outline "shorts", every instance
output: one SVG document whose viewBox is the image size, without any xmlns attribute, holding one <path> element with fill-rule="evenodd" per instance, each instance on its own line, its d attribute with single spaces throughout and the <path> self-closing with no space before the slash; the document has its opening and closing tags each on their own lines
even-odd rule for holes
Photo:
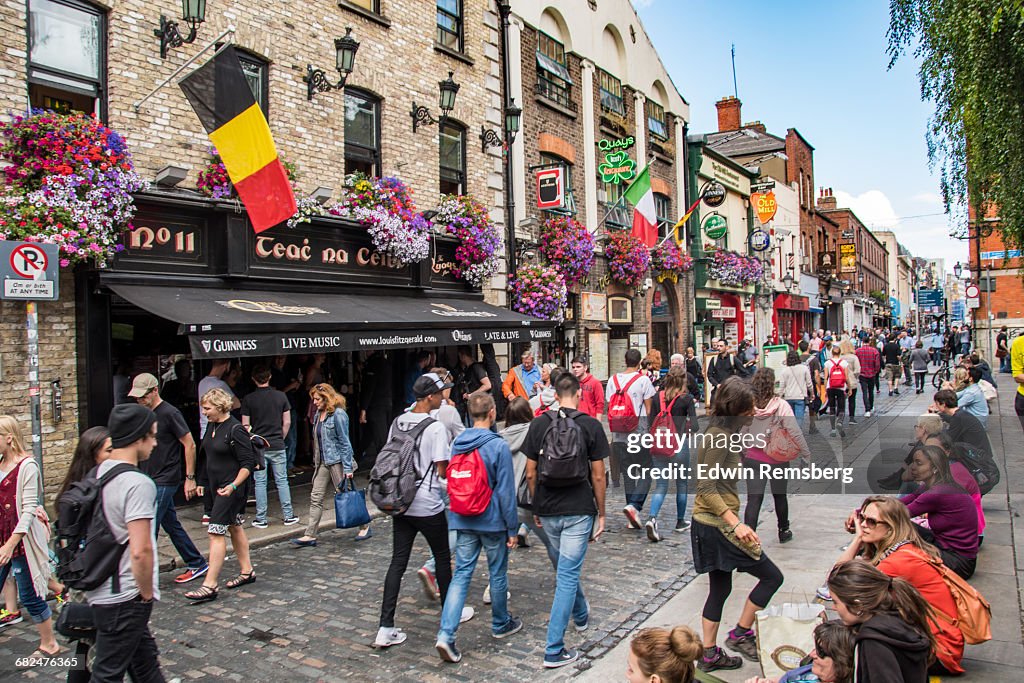
<svg viewBox="0 0 1024 683">
<path fill-rule="evenodd" d="M 886 366 L 887 376 L 890 382 L 894 382 L 898 381 L 901 375 L 901 364 L 887 364 Z"/>
<path fill-rule="evenodd" d="M 208 533 L 212 535 L 226 535 L 230 526 L 240 526 L 243 522 L 243 518 L 246 502 L 246 487 L 244 485 L 228 496 L 221 496 L 214 493 L 213 507 L 210 516 L 210 522 L 208 526 Z"/>
</svg>

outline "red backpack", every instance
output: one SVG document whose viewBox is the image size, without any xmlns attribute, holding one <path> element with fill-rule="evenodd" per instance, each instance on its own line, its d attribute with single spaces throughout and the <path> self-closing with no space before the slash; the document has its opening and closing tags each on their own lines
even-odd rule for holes
<svg viewBox="0 0 1024 683">
<path fill-rule="evenodd" d="M 557 396 L 556 399 L 552 401 L 552 403 L 546 405 L 543 403 L 543 399 L 540 399 L 540 403 L 538 407 L 534 413 L 534 417 L 539 417 L 549 410 L 550 408 L 558 403 Z"/>
<path fill-rule="evenodd" d="M 671 411 L 674 404 L 681 394 L 676 395 L 671 402 L 665 405 L 665 391 L 659 391 L 659 400 L 660 410 L 653 420 L 650 433 L 655 436 L 654 445 L 650 448 L 650 453 L 655 456 L 666 457 L 672 457 L 676 455 L 676 445 L 678 441 L 675 437 L 678 433 Z"/>
<path fill-rule="evenodd" d="M 608 404 L 608 421 L 610 431 L 617 433 L 631 433 L 637 428 L 639 421 L 632 400 L 627 393 L 632 384 L 642 376 L 639 372 L 627 382 L 624 388 L 620 388 L 617 375 L 611 377 L 615 390 Z"/>
<path fill-rule="evenodd" d="M 846 388 L 847 384 L 846 370 L 841 361 L 830 360 L 832 364 L 828 372 L 828 383 L 827 385 L 829 389 L 842 389 Z"/>
<path fill-rule="evenodd" d="M 467 453 L 453 454 L 447 468 L 447 486 L 451 511 L 462 516 L 478 516 L 484 513 L 491 501 L 492 490 L 484 461 L 478 449 Z"/>
</svg>

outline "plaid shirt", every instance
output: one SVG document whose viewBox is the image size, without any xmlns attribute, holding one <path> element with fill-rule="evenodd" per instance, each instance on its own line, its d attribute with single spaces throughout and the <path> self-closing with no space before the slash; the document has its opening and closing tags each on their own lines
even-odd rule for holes
<svg viewBox="0 0 1024 683">
<path fill-rule="evenodd" d="M 855 353 L 860 364 L 861 368 L 860 376 L 866 378 L 872 378 L 879 374 L 881 363 L 881 355 L 877 349 L 869 345 L 864 345 L 856 349 Z"/>
</svg>

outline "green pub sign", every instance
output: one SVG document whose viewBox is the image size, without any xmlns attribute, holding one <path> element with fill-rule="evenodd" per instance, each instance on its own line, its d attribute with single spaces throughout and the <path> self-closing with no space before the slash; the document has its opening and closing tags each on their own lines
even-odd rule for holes
<svg viewBox="0 0 1024 683">
<path fill-rule="evenodd" d="M 600 151 L 605 152 L 605 162 L 598 165 L 598 169 L 603 182 L 617 184 L 633 179 L 636 175 L 636 163 L 626 151 L 635 144 L 635 139 L 630 136 L 625 138 L 614 140 L 601 139 L 597 142 Z"/>
</svg>

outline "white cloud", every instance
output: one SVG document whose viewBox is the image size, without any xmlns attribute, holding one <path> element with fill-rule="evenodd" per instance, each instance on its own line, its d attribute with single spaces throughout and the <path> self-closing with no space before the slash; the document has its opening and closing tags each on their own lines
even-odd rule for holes
<svg viewBox="0 0 1024 683">
<path fill-rule="evenodd" d="M 898 217 L 888 197 L 882 192 L 878 190 L 869 190 L 857 196 L 841 191 L 834 192 L 839 207 L 850 208 L 867 227 L 875 229 L 888 229 L 898 222 Z"/>
<path fill-rule="evenodd" d="M 933 205 L 941 210 L 942 204 L 942 199 L 938 194 L 925 192 L 911 196 L 911 200 L 922 204 Z"/>
</svg>

